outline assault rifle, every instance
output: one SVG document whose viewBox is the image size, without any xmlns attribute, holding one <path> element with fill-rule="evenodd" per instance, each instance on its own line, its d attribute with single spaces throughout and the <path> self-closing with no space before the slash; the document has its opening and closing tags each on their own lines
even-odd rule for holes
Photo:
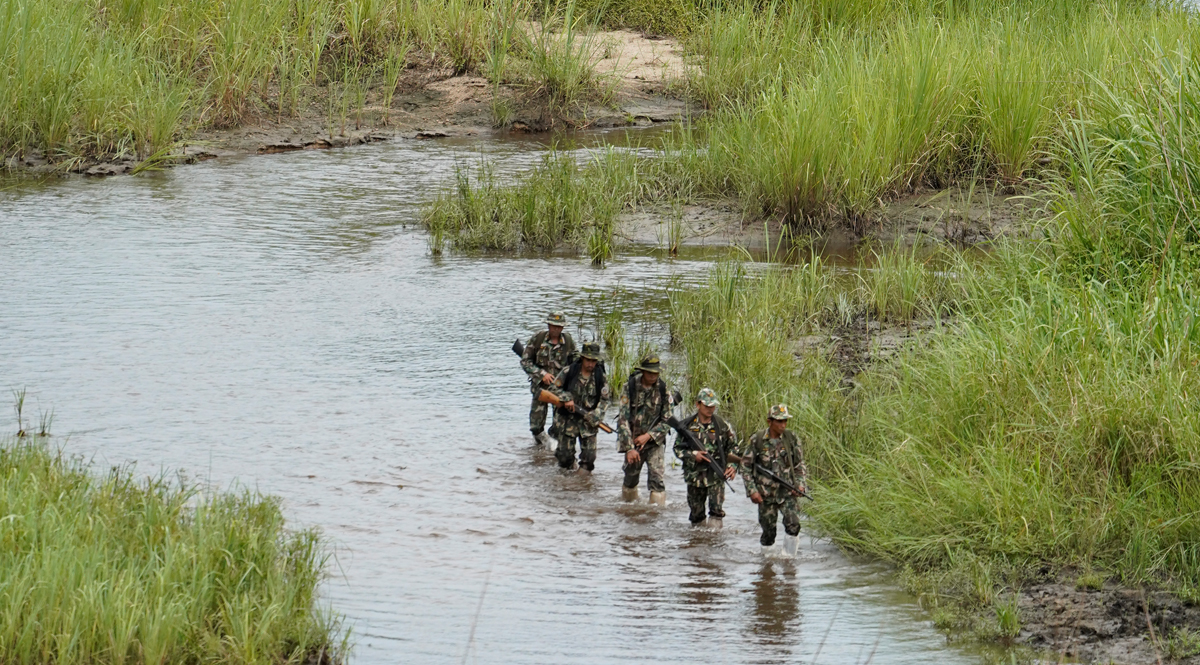
<svg viewBox="0 0 1200 665">
<path fill-rule="evenodd" d="M 756 474 L 764 476 L 801 497 L 814 501 L 806 492 L 802 491 L 790 483 L 784 480 L 774 473 L 757 463 L 751 464 L 751 471 Z M 740 457 L 734 454 L 728 454 L 727 458 L 736 463 L 744 463 L 749 457 Z"/>
<path fill-rule="evenodd" d="M 666 421 L 685 441 L 693 451 L 704 452 L 707 459 L 707 466 L 721 479 L 728 485 L 731 491 L 735 491 L 728 478 L 725 477 L 724 470 L 721 466 L 707 451 L 690 430 L 684 428 L 678 419 L 673 415 Z"/>
<path fill-rule="evenodd" d="M 556 408 L 562 408 L 565 403 L 557 396 L 548 390 L 542 389 L 537 398 L 539 402 L 549 404 Z M 598 421 L 597 427 L 607 433 L 614 433 L 613 428 L 602 421 Z M 581 414 L 584 412 L 577 407 L 575 412 Z"/>
</svg>

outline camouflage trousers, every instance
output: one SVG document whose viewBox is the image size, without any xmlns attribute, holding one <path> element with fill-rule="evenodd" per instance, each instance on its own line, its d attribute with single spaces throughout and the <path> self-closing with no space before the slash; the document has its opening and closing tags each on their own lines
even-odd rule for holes
<svg viewBox="0 0 1200 665">
<path fill-rule="evenodd" d="M 531 404 L 529 417 L 530 431 L 535 435 L 540 433 L 544 430 L 548 411 L 548 404 L 539 402 L 535 395 Z"/>
<path fill-rule="evenodd" d="M 687 499 L 690 511 L 689 518 L 691 523 L 696 524 L 704 520 L 706 503 L 708 508 L 708 514 L 717 518 L 723 518 L 725 514 L 722 508 L 724 496 L 724 484 L 708 486 L 700 486 L 687 484 Z"/>
<path fill-rule="evenodd" d="M 560 467 L 570 469 L 575 465 L 575 441 L 579 439 L 579 467 L 593 472 L 597 451 L 597 437 L 594 433 L 590 436 L 569 432 L 569 428 L 561 427 L 557 437 L 558 445 L 554 454 Z"/>
<path fill-rule="evenodd" d="M 789 535 L 795 536 L 800 533 L 799 504 L 800 499 L 796 497 L 786 497 L 782 498 L 770 497 L 765 497 L 758 507 L 759 523 L 762 529 L 760 544 L 764 546 L 772 546 L 776 540 L 778 515 L 782 513 L 785 532 Z"/>
<path fill-rule="evenodd" d="M 632 464 L 625 462 L 623 466 L 624 476 L 623 487 L 628 488 L 635 488 L 639 485 L 641 471 L 643 466 L 647 466 L 647 481 L 649 492 L 665 492 L 664 471 L 664 446 L 659 444 L 645 446 L 646 455 L 637 462 Z"/>
</svg>

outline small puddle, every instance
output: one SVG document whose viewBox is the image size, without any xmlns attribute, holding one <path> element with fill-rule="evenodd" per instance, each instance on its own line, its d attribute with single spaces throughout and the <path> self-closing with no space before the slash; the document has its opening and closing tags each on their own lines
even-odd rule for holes
<svg viewBox="0 0 1200 665">
<path fill-rule="evenodd" d="M 674 280 L 701 281 L 717 253 L 687 249 L 671 260 L 649 250 L 624 254 L 602 270 L 577 257 L 431 256 L 416 220 L 418 205 L 449 179 L 457 163 L 485 153 L 506 171 L 526 168 L 539 160 L 545 142 L 431 140 L 217 161 L 136 177 L 15 183 L 0 194 L 0 261 L 14 267 L 13 286 L 0 292 L 0 377 L 5 387 L 28 386 L 30 411 L 55 409 L 54 428 L 68 450 L 102 466 L 133 461 L 147 474 L 178 470 L 221 487 L 237 484 L 280 495 L 292 524 L 319 526 L 337 549 L 324 597 L 354 628 L 355 663 L 584 663 L 625 661 L 771 663 L 979 663 L 981 655 L 949 646 L 910 597 L 898 591 L 886 566 L 849 560 L 827 543 L 805 537 L 797 561 L 763 560 L 752 504 L 732 496 L 722 532 L 688 527 L 681 473 L 670 470 L 665 510 L 618 502 L 620 470 L 613 437 L 602 437 L 596 474 L 587 480 L 558 473 L 549 454 L 532 448 L 526 425 L 528 392 L 508 344 L 531 333 L 550 309 L 586 314 L 596 294 L 619 289 L 645 295 L 643 318 L 663 321 L 662 291 Z"/>
</svg>

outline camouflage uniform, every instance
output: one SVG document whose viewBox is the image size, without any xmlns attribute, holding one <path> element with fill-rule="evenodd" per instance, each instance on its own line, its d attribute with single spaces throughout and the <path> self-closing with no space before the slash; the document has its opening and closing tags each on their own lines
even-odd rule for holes
<svg viewBox="0 0 1200 665">
<path fill-rule="evenodd" d="M 647 466 L 647 477 L 649 492 L 665 492 L 663 447 L 671 427 L 665 421 L 670 417 L 671 401 L 665 382 L 660 375 L 657 383 L 648 388 L 642 385 L 643 372 L 639 370 L 630 375 L 626 389 L 622 391 L 617 431 L 619 452 L 626 453 L 634 448 L 633 439 L 648 431 L 652 436 L 642 450 L 641 460 L 631 464 L 626 461 L 623 465 L 625 475 L 623 486 L 630 489 L 637 487 L 643 465 Z M 657 358 L 653 358 L 653 363 L 649 365 L 643 360 L 643 366 L 658 367 Z"/>
<path fill-rule="evenodd" d="M 550 389 L 563 401 L 574 401 L 576 409 L 573 413 L 564 409 L 555 409 L 554 428 L 557 432 L 558 446 L 554 454 L 562 468 L 571 468 L 575 462 L 575 439 L 580 439 L 579 466 L 590 471 L 594 470 L 597 440 L 597 426 L 602 420 L 610 399 L 610 390 L 604 375 L 603 365 L 598 363 L 590 376 L 584 377 L 580 368 L 573 364 L 560 371 L 557 376 L 554 387 Z M 582 357 L 599 360 L 599 345 L 594 343 L 583 344 Z"/>
<path fill-rule="evenodd" d="M 714 472 L 707 463 L 697 462 L 693 451 L 683 436 L 677 436 L 674 447 L 675 455 L 681 460 L 687 490 L 688 504 L 690 509 L 689 520 L 694 524 L 705 520 L 705 505 L 707 501 L 709 515 L 718 518 L 724 518 L 723 505 L 725 481 Z M 682 422 L 680 426 L 691 431 L 718 464 L 725 460 L 725 453 L 734 451 L 736 436 L 733 427 L 715 415 L 709 423 L 700 423 L 698 412 Z M 737 468 L 732 462 L 725 461 L 725 469 Z"/>
<path fill-rule="evenodd" d="M 782 513 L 785 531 L 789 535 L 798 535 L 800 530 L 799 509 L 800 498 L 792 496 L 791 492 L 767 477 L 755 474 L 751 465 L 752 461 L 758 464 L 799 488 L 805 488 L 807 472 L 799 440 L 791 430 L 785 430 L 779 439 L 769 439 L 769 429 L 764 429 L 754 434 L 747 442 L 743 457 L 743 477 L 748 497 L 757 491 L 763 499 L 758 506 L 759 521 L 762 531 L 760 542 L 763 546 L 771 546 L 776 540 L 778 514 Z M 784 408 L 782 412 L 783 416 L 790 418 Z M 776 407 L 772 407 L 772 415 L 777 414 Z"/>
<path fill-rule="evenodd" d="M 541 373 L 547 372 L 554 376 L 564 367 L 572 362 L 576 354 L 576 346 L 571 336 L 564 330 L 560 335 L 559 344 L 550 343 L 548 331 L 541 331 L 532 336 L 526 344 L 521 363 L 522 369 L 528 374 L 532 397 L 529 420 L 531 432 L 536 436 L 544 430 L 548 405 L 537 400 L 538 396 L 543 388 L 548 389 L 552 387 L 542 383 Z M 567 318 L 557 311 L 546 320 L 549 325 L 564 326 Z"/>
</svg>

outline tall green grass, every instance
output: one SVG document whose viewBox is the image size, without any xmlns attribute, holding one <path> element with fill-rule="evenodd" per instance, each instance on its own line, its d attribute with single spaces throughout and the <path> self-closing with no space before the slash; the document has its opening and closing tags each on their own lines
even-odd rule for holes
<svg viewBox="0 0 1200 665">
<path fill-rule="evenodd" d="M 591 31 L 597 20 L 575 10 L 573 3 L 540 7 L 523 1 L 453 0 L 107 0 L 99 3 L 80 0 L 0 0 L 0 111 L 0 156 L 22 155 L 32 150 L 68 165 L 84 157 L 119 155 L 143 159 L 200 127 L 230 127 L 259 116 L 280 117 L 301 114 L 322 100 L 342 127 L 351 115 L 360 124 L 367 88 L 378 88 L 377 98 L 389 106 L 401 72 L 412 57 L 456 73 L 479 72 L 526 87 L 565 107 L 604 90 L 604 81 L 596 75 Z M 515 29 L 538 17 L 544 30 Z M 511 75 L 505 75 L 505 61 L 511 51 Z"/>
<path fill-rule="evenodd" d="M 34 443 L 11 440 L 0 443 L 0 560 L 0 649 L 9 663 L 149 663 L 188 662 L 268 663 L 337 662 L 345 655 L 344 634 L 336 618 L 317 609 L 317 589 L 327 557 L 314 531 L 286 531 L 277 501 L 249 493 L 211 495 L 162 480 L 138 480 L 130 470 L 115 468 L 103 476 L 92 475 L 84 465 Z"/>
<path fill-rule="evenodd" d="M 598 164 L 579 176 L 585 180 L 620 181 L 603 170 L 611 166 L 653 174 L 675 199 L 732 198 L 740 200 L 748 217 L 779 217 L 795 227 L 823 230 L 838 224 L 864 234 L 883 213 L 885 202 L 920 187 L 944 187 L 983 179 L 1008 192 L 1044 188 L 1065 158 L 1063 140 L 1083 122 L 1102 126 L 1117 113 L 1098 91 L 1120 95 L 1138 90 L 1159 52 L 1191 53 L 1198 44 L 1191 15 L 1159 5 L 1085 2 L 1061 3 L 1031 0 L 1000 3 L 750 3 L 707 6 L 685 40 L 692 57 L 686 88 L 711 111 L 686 131 L 672 133 L 659 144 L 662 155 L 638 165 Z M 636 190 L 621 193 L 635 204 L 648 201 Z"/>
<path fill-rule="evenodd" d="M 757 428 L 765 403 L 793 400 L 821 499 L 808 508 L 819 527 L 845 547 L 929 571 L 955 571 L 944 580 L 981 604 L 995 601 L 996 570 L 1027 572 L 1050 566 L 1100 570 L 1128 584 L 1162 584 L 1192 599 L 1200 595 L 1200 373 L 1200 333 L 1197 329 L 1195 196 L 1200 165 L 1200 100 L 1195 93 L 1200 67 L 1184 49 L 1164 53 L 1136 73 L 1136 84 L 1122 90 L 1097 84 L 1085 100 L 1096 116 L 1064 120 L 1053 150 L 1063 156 L 1055 198 L 1056 215 L 1038 244 L 998 243 L 989 254 L 934 270 L 906 251 L 875 260 L 883 274 L 853 283 L 837 276 L 821 276 L 815 267 L 748 273 L 737 267 L 718 267 L 705 288 L 678 295 L 671 305 L 676 337 L 689 356 L 689 379 L 723 390 L 735 419 Z M 914 301 L 940 323 L 918 337 L 893 359 L 868 365 L 846 389 L 834 361 L 815 351 L 794 361 L 791 341 L 798 335 L 835 324 L 822 317 L 855 294 L 867 316 L 902 321 Z M 900 306 L 874 305 L 876 296 Z"/>
</svg>

